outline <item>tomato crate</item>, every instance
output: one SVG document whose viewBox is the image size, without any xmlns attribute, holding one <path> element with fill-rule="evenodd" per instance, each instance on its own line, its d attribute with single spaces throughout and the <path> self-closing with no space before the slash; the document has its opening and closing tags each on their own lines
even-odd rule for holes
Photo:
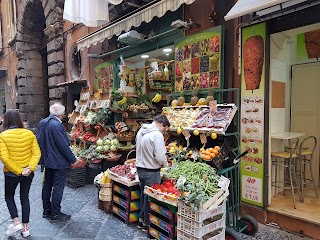
<svg viewBox="0 0 320 240">
<path fill-rule="evenodd" d="M 226 213 L 226 200 L 223 201 L 220 205 L 213 209 L 203 210 L 200 205 L 200 207 L 199 210 L 195 211 L 190 207 L 192 206 L 187 205 L 184 201 L 180 200 L 178 202 L 178 215 L 183 216 L 192 220 L 199 222 L 201 222 L 209 218 L 211 218 L 217 215 Z"/>
<path fill-rule="evenodd" d="M 195 237 L 200 238 L 211 232 L 212 232 L 218 229 L 224 228 L 226 219 L 225 218 L 225 213 L 223 214 L 217 215 L 212 218 L 207 219 L 201 222 L 199 222 L 195 221 L 183 216 L 180 216 L 178 213 L 177 229 L 182 231 L 183 232 Z"/>
<path fill-rule="evenodd" d="M 177 240 L 225 240 L 225 228 L 221 228 L 202 237 L 198 238 L 193 236 L 178 229 L 177 232 Z"/>
</svg>

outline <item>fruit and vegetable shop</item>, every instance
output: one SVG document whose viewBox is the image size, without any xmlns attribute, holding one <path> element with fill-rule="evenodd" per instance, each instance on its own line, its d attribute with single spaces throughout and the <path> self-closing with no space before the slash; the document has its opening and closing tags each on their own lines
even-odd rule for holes
<svg viewBox="0 0 320 240">
<path fill-rule="evenodd" d="M 314 214 L 319 207 L 319 113 L 318 95 L 319 83 L 320 29 L 319 17 L 316 13 L 319 9 L 319 2 L 313 0 L 311 5 L 304 1 L 280 1 L 276 4 L 271 1 L 264 1 L 268 6 L 262 4 L 258 1 L 238 1 L 226 16 L 226 20 L 241 16 L 248 20 L 243 22 L 240 27 L 241 39 L 241 67 L 239 71 L 241 78 L 240 149 L 249 151 L 241 163 L 242 191 L 242 201 L 251 205 L 242 204 L 242 212 L 250 213 L 262 222 L 266 222 L 274 226 L 284 228 L 316 238 L 320 235 L 319 229 L 320 219 L 318 214 Z M 249 17 L 244 7 L 250 5 L 253 16 Z M 252 210 L 252 205 L 259 206 Z"/>
<path fill-rule="evenodd" d="M 239 130 L 240 122 L 238 109 L 240 102 L 240 91 L 236 88 L 224 88 L 224 26 L 218 26 L 183 38 L 179 30 L 171 30 L 170 36 L 161 41 L 162 45 L 145 44 L 145 49 L 134 55 L 123 53 L 116 58 L 99 64 L 94 68 L 94 83 L 89 87 L 83 87 L 75 108 L 69 116 L 70 137 L 74 154 L 83 161 L 69 172 L 67 183 L 71 187 L 80 187 L 87 183 L 95 183 L 99 190 L 99 208 L 129 224 L 137 224 L 139 220 L 140 200 L 141 191 L 148 196 L 149 214 L 147 235 L 151 238 L 162 239 L 223 239 L 227 236 L 240 240 L 240 231 L 252 235 L 258 231 L 258 224 L 252 216 L 240 216 L 239 209 L 240 187 L 239 163 L 241 158 L 239 148 Z M 164 139 L 170 164 L 160 170 L 161 183 L 140 189 L 136 165 L 136 135 L 142 124 L 152 122 L 155 116 L 162 113 L 166 115 L 170 122 L 170 126 L 164 134 Z"/>
</svg>

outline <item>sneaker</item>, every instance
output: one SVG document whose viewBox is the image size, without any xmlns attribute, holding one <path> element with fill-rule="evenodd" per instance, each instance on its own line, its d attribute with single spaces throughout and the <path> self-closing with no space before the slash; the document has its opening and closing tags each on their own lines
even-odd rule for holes
<svg viewBox="0 0 320 240">
<path fill-rule="evenodd" d="M 140 220 L 137 227 L 143 231 L 147 231 L 148 230 L 148 226 L 142 222 Z"/>
<path fill-rule="evenodd" d="M 21 235 L 25 238 L 29 237 L 30 236 L 30 232 L 28 228 L 26 229 L 22 229 L 21 231 Z"/>
<path fill-rule="evenodd" d="M 11 224 L 10 224 L 6 232 L 6 233 L 7 236 L 11 236 L 18 231 L 22 229 L 22 225 L 20 224 L 14 225 L 13 223 Z"/>
<path fill-rule="evenodd" d="M 58 221 L 62 221 L 67 220 L 71 218 L 71 215 L 65 214 L 61 212 L 60 213 L 56 215 L 52 215 L 51 218 L 51 220 Z"/>
<path fill-rule="evenodd" d="M 51 217 L 51 210 L 49 209 L 47 209 L 43 211 L 43 218 L 47 218 Z"/>
</svg>

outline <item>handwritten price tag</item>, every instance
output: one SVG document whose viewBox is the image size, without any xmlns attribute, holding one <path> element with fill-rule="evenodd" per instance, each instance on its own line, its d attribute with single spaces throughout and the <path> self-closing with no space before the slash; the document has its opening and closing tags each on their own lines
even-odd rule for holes
<svg viewBox="0 0 320 240">
<path fill-rule="evenodd" d="M 201 135 L 200 133 L 200 139 L 202 144 L 206 144 L 207 143 L 207 139 L 206 134 L 202 133 Z"/>
<path fill-rule="evenodd" d="M 190 137 L 191 136 L 188 130 L 184 129 L 183 131 L 182 129 L 182 134 L 183 134 L 186 140 L 188 140 Z"/>
</svg>

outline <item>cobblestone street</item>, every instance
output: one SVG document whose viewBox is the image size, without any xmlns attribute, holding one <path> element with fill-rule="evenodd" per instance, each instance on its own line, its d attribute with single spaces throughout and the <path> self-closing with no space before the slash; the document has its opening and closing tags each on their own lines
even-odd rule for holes
<svg viewBox="0 0 320 240">
<path fill-rule="evenodd" d="M 134 240 L 141 240 L 148 239 L 145 233 L 138 229 L 135 224 L 128 226 L 113 216 L 109 215 L 98 209 L 97 189 L 93 184 L 77 189 L 65 188 L 64 196 L 62 206 L 62 211 L 72 215 L 71 220 L 64 222 L 50 222 L 49 220 L 42 218 L 41 182 L 41 171 L 38 169 L 35 174 L 30 193 L 31 210 L 30 223 L 30 229 L 31 237 L 27 239 L 38 240 L 47 240 L 51 239 L 68 240 L 72 239 L 95 240 L 100 240 L 104 239 L 111 240 L 119 239 Z M 259 225 L 260 229 L 259 233 L 252 237 L 243 235 L 243 239 L 253 240 L 258 239 L 272 240 L 279 239 L 283 240 L 287 239 L 294 240 L 307 239 L 270 227 Z M 0 240 L 7 239 L 22 239 L 19 232 L 13 237 L 6 238 L 5 232 L 11 220 L 4 198 L 4 176 L 1 172 L 0 178 Z M 17 206 L 20 211 L 19 196 L 17 194 L 16 199 Z M 1 171 L 4 165 L 1 164 Z"/>
</svg>

